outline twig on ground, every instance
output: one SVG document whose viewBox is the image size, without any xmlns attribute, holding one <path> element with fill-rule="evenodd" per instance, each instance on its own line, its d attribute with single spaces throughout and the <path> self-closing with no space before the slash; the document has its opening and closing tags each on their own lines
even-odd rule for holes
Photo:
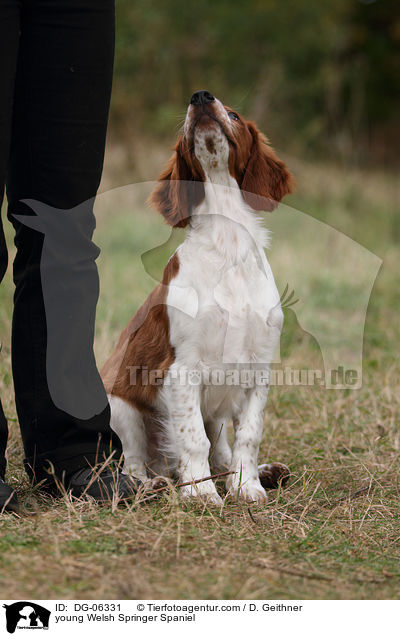
<svg viewBox="0 0 400 636">
<path fill-rule="evenodd" d="M 253 515 L 252 511 L 251 510 L 249 506 L 248 508 L 248 512 L 250 517 L 254 524 L 258 524 L 258 522 Z"/>
<path fill-rule="evenodd" d="M 210 480 L 217 479 L 227 476 L 234 473 L 234 471 L 225 471 L 227 472 L 217 473 L 207 477 L 189 481 L 180 483 L 173 485 L 177 488 L 181 488 L 187 486 L 193 485 L 199 483 Z M 155 495 L 161 492 L 168 490 L 170 487 L 170 485 L 167 485 L 153 490 L 149 490 L 145 498 L 151 498 Z"/>
<path fill-rule="evenodd" d="M 336 505 L 341 502 L 344 501 L 352 500 L 366 493 L 369 493 L 373 487 L 370 483 L 369 485 L 361 488 L 353 492 L 343 496 L 329 503 L 330 507 Z"/>
<path fill-rule="evenodd" d="M 322 574 L 318 572 L 306 572 L 302 570 L 295 568 L 285 568 L 287 567 L 273 565 L 260 561 L 258 564 L 270 570 L 293 576 L 297 576 L 302 578 L 324 580 L 329 581 L 336 580 L 337 577 L 330 576 Z"/>
<path fill-rule="evenodd" d="M 333 576 L 323 574 L 318 572 L 306 572 L 300 569 L 273 565 L 259 560 L 259 565 L 273 571 L 279 572 L 283 574 L 309 579 L 314 579 L 328 581 L 338 581 L 338 576 L 331 575 Z M 380 578 L 360 575 L 350 576 L 346 583 L 356 582 L 360 583 L 382 584 L 386 579 L 395 577 L 400 575 L 398 574 L 382 571 L 382 575 Z"/>
</svg>

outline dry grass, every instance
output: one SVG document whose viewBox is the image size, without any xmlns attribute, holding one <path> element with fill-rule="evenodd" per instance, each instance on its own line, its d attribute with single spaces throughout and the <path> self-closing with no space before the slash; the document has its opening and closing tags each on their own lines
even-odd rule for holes
<svg viewBox="0 0 400 636">
<path fill-rule="evenodd" d="M 367 244 L 376 222 L 376 253 L 384 247 L 388 255 L 377 281 L 368 312 L 364 343 L 364 381 L 361 390 L 329 391 L 319 388 L 277 387 L 271 390 L 259 460 L 284 461 L 294 473 L 287 489 L 271 491 L 268 504 L 262 507 L 226 501 L 222 510 L 203 503 L 183 504 L 173 488 L 153 503 L 136 502 L 105 507 L 88 500 L 71 500 L 66 494 L 56 499 L 32 489 L 22 469 L 22 449 L 12 396 L 9 354 L 9 313 L 12 289 L 9 278 L 0 291 L 3 347 L 0 362 L 2 373 L 0 390 L 11 427 L 8 480 L 17 488 L 22 505 L 21 514 L 4 515 L 0 521 L 0 568 L 4 598 L 68 599 L 215 598 L 219 599 L 398 598 L 400 563 L 399 449 L 400 375 L 396 359 L 399 337 L 397 294 L 399 279 L 395 265 L 400 252 L 389 231 L 385 236 L 367 207 L 364 220 Z M 97 242 L 118 251 L 118 264 L 114 267 L 108 258 L 100 263 L 104 291 L 99 309 L 97 352 L 103 360 L 126 318 L 147 289 L 140 287 L 139 269 L 135 299 L 126 298 L 126 308 L 117 305 L 132 247 L 129 236 L 121 247 L 121 236 L 126 234 L 128 213 L 119 217 L 120 234 L 115 223 L 98 227 Z M 299 193 L 297 204 L 331 217 L 362 177 L 359 173 L 349 174 L 338 186 L 339 171 L 318 168 L 314 193 L 310 184 Z M 392 181 L 390 177 L 368 175 L 369 204 L 383 211 L 384 224 L 397 226 L 390 206 Z M 305 334 L 291 336 L 291 362 L 302 368 L 320 363 L 320 354 L 311 345 Z M 365 200 L 347 204 L 355 219 L 359 219 Z M 343 212 L 350 235 L 362 231 Z M 310 166 L 302 166 L 303 176 L 312 174 Z M 141 232 L 147 232 L 145 215 Z M 156 240 L 164 240 L 162 231 Z"/>
<path fill-rule="evenodd" d="M 275 391 L 268 408 L 261 457 L 286 460 L 292 468 L 293 476 L 289 487 L 281 491 L 271 491 L 269 504 L 261 508 L 226 501 L 222 510 L 205 504 L 183 505 L 173 489 L 156 502 L 124 504 L 105 508 L 91 501 L 72 501 L 65 495 L 58 500 L 32 492 L 19 468 L 17 439 L 11 469 L 11 481 L 17 485 L 24 509 L 20 515 L 5 516 L 1 523 L 1 568 L 6 598 L 327 598 L 397 598 L 399 581 L 399 433 L 396 415 L 399 410 L 398 378 L 391 374 L 378 402 L 373 390 L 366 387 L 345 397 L 332 392 L 308 395 Z"/>
</svg>

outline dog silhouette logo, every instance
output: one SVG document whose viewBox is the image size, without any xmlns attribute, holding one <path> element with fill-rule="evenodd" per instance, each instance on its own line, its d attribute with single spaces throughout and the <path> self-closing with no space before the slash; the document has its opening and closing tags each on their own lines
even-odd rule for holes
<svg viewBox="0 0 400 636">
<path fill-rule="evenodd" d="M 27 200 L 22 201 L 33 210 L 36 216 L 13 215 L 15 219 L 24 225 L 44 234 L 40 271 L 47 326 L 46 371 L 48 387 L 54 404 L 61 410 L 78 419 L 88 420 L 101 413 L 108 407 L 108 400 L 100 377 L 96 368 L 92 342 L 95 329 L 95 310 L 99 288 L 99 280 L 95 261 L 101 250 L 91 241 L 96 222 L 93 212 L 93 198 L 69 210 L 60 210 L 37 201 Z"/>
<path fill-rule="evenodd" d="M 9 605 L 5 604 L 3 606 L 6 611 L 6 623 L 7 631 L 12 634 L 17 629 L 48 629 L 50 616 L 51 612 L 47 609 L 30 601 L 21 601 Z"/>
</svg>

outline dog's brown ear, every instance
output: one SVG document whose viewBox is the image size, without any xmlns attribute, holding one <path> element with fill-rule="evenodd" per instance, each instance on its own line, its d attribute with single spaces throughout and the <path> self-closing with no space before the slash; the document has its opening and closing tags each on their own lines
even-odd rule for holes
<svg viewBox="0 0 400 636">
<path fill-rule="evenodd" d="M 294 179 L 284 163 L 278 158 L 265 137 L 252 122 L 248 122 L 247 126 L 252 138 L 251 154 L 246 167 L 241 185 L 244 199 L 253 209 L 270 211 L 274 210 L 285 195 L 292 192 L 294 185 Z"/>
<path fill-rule="evenodd" d="M 191 158 L 185 159 L 185 150 L 182 143 L 182 138 L 180 138 L 176 146 L 174 153 L 171 157 L 165 169 L 159 177 L 160 184 L 155 189 L 149 198 L 149 203 L 163 215 L 168 224 L 174 227 L 184 227 L 188 224 L 191 214 L 192 208 L 200 203 L 204 197 L 203 177 L 194 170 Z"/>
</svg>

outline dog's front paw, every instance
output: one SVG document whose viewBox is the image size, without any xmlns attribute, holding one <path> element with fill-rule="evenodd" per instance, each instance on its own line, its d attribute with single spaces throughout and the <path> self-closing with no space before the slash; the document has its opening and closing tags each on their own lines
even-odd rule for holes
<svg viewBox="0 0 400 636">
<path fill-rule="evenodd" d="M 239 499 L 248 503 L 254 502 L 260 505 L 268 501 L 268 496 L 258 479 L 251 479 L 240 484 L 233 482 L 228 489 L 228 496 L 233 500 Z"/>
<path fill-rule="evenodd" d="M 223 505 L 223 501 L 217 492 L 214 484 L 209 482 L 202 483 L 185 486 L 180 489 L 181 497 L 184 499 L 188 499 L 192 497 L 199 498 L 209 503 L 221 506 Z"/>
</svg>

